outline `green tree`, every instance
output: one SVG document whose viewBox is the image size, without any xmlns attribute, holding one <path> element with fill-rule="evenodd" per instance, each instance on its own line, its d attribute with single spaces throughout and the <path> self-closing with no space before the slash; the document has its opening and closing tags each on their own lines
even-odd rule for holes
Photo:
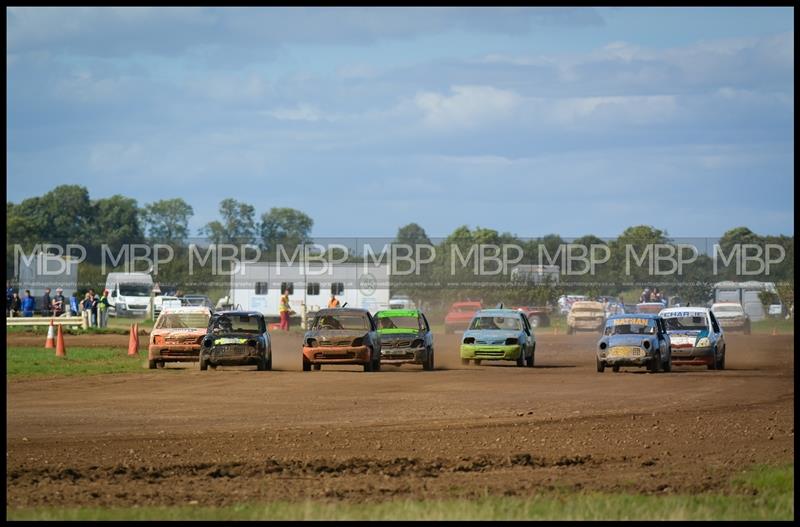
<svg viewBox="0 0 800 527">
<path fill-rule="evenodd" d="M 188 223 L 194 212 L 192 207 L 181 198 L 175 198 L 156 201 L 145 206 L 141 212 L 141 218 L 150 239 L 156 242 L 182 244 L 188 236 Z"/>
<path fill-rule="evenodd" d="M 308 243 L 312 240 L 310 234 L 314 222 L 310 217 L 301 211 L 290 208 L 272 208 L 261 216 L 260 234 L 263 246 L 267 251 L 276 251 L 281 244 L 290 256 L 294 248 L 301 244 Z"/>
<path fill-rule="evenodd" d="M 236 200 L 232 198 L 227 198 L 221 201 L 219 210 L 221 219 L 210 222 L 200 229 L 200 234 L 208 237 L 213 244 L 228 243 L 248 244 L 254 241 L 256 227 L 255 222 L 255 210 L 253 206 Z"/>
</svg>

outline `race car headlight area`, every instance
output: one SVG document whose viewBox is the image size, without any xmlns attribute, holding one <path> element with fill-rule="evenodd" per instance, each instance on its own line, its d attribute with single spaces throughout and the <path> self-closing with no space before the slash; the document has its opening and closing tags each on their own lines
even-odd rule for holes
<svg viewBox="0 0 800 527">
<path fill-rule="evenodd" d="M 708 347 L 710 346 L 710 339 L 707 337 L 703 337 L 699 339 L 698 339 L 695 345 L 695 347 L 699 348 Z"/>
</svg>

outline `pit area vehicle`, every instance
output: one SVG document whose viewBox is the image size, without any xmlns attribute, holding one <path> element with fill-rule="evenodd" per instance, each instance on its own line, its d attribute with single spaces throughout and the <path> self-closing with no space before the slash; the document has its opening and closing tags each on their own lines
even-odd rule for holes
<svg viewBox="0 0 800 527">
<path fill-rule="evenodd" d="M 520 307 L 514 307 L 510 308 L 523 312 L 527 318 L 532 328 L 545 327 L 550 325 L 550 313 L 548 309 L 544 307 L 538 307 L 522 306 Z"/>
<path fill-rule="evenodd" d="M 199 358 L 200 370 L 205 371 L 210 366 L 215 369 L 221 365 L 242 365 L 255 364 L 259 371 L 272 370 L 272 354 L 271 341 L 263 314 L 251 311 L 226 311 L 214 313 L 211 317 L 206 335 L 203 340 Z"/>
<path fill-rule="evenodd" d="M 720 326 L 728 331 L 741 331 L 745 334 L 751 334 L 751 323 L 749 315 L 746 314 L 741 304 L 734 302 L 720 302 L 712 305 L 711 310 Z"/>
<path fill-rule="evenodd" d="M 203 307 L 179 307 L 177 308 L 166 308 L 162 310 L 151 331 L 148 348 L 148 365 L 150 369 L 163 368 L 166 362 L 198 362 L 202 342 L 207 333 L 207 329 L 211 316 L 210 309 Z"/>
<path fill-rule="evenodd" d="M 445 331 L 446 334 L 452 334 L 457 330 L 465 330 L 469 325 L 477 311 L 482 307 L 480 302 L 464 301 L 466 302 L 456 302 L 452 304 L 444 319 Z"/>
<path fill-rule="evenodd" d="M 602 332 L 606 317 L 604 305 L 602 303 L 593 301 L 577 301 L 572 304 L 571 310 L 567 316 L 567 334 L 572 334 L 578 331 L 585 331 Z"/>
<path fill-rule="evenodd" d="M 660 316 L 652 314 L 625 314 L 610 317 L 605 323 L 602 337 L 598 342 L 596 356 L 597 371 L 602 373 L 608 365 L 615 372 L 619 372 L 622 366 L 646 367 L 648 371 L 654 373 L 660 370 L 667 372 L 671 371 L 673 360 L 671 339 L 666 330 L 665 321 Z"/>
<path fill-rule="evenodd" d="M 471 359 L 476 365 L 480 365 L 483 360 L 499 360 L 516 361 L 516 365 L 520 367 L 534 367 L 536 342 L 534 331 L 524 313 L 510 309 L 485 309 L 479 311 L 475 314 L 463 336 L 460 348 L 460 355 L 462 364 L 467 365 Z"/>
<path fill-rule="evenodd" d="M 660 314 L 664 319 L 673 346 L 673 364 L 678 365 L 706 365 L 709 370 L 725 368 L 725 361 L 726 345 L 722 328 L 711 310 L 703 307 L 676 307 L 662 310 Z"/>
<path fill-rule="evenodd" d="M 320 370 L 323 364 L 340 365 L 362 365 L 365 372 L 379 371 L 381 364 L 381 339 L 376 322 L 368 310 L 363 308 L 326 308 L 316 312 L 303 339 L 302 358 L 303 371 Z"/>
<path fill-rule="evenodd" d="M 381 342 L 381 363 L 398 366 L 409 363 L 422 365 L 424 370 L 434 370 L 434 357 L 433 336 L 428 322 L 424 314 L 417 310 L 391 309 L 377 312 L 375 317 Z"/>
</svg>

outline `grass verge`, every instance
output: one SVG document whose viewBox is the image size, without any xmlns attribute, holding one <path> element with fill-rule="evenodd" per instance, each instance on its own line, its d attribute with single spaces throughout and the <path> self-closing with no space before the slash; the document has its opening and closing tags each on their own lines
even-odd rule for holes
<svg viewBox="0 0 800 527">
<path fill-rule="evenodd" d="M 437 520 L 633 520 L 791 520 L 794 514 L 793 493 L 793 465 L 775 467 L 765 466 L 757 467 L 733 479 L 728 493 L 666 496 L 590 493 L 549 493 L 528 498 L 508 497 L 487 497 L 474 500 L 441 500 L 419 501 L 400 500 L 375 503 L 345 503 L 311 501 L 246 504 L 224 507 L 207 507 L 200 505 L 169 507 L 38 509 L 8 509 L 8 520 L 210 520 Z"/>
<path fill-rule="evenodd" d="M 23 347 L 7 348 L 7 379 L 41 377 L 139 372 L 145 371 L 143 360 L 146 356 L 140 351 L 139 357 L 127 357 L 127 351 L 119 348 L 91 348 L 67 347 L 66 357 L 56 357 L 54 349 Z"/>
</svg>

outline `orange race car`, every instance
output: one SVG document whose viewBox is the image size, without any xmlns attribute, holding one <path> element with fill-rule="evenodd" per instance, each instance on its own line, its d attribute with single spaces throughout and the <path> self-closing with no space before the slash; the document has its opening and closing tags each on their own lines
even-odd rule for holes
<svg viewBox="0 0 800 527">
<path fill-rule="evenodd" d="M 150 369 L 163 368 L 166 362 L 198 362 L 201 344 L 203 339 L 206 335 L 211 313 L 207 307 L 177 307 L 175 308 L 164 308 L 161 312 L 152 331 L 148 348 L 148 361 Z"/>
</svg>

